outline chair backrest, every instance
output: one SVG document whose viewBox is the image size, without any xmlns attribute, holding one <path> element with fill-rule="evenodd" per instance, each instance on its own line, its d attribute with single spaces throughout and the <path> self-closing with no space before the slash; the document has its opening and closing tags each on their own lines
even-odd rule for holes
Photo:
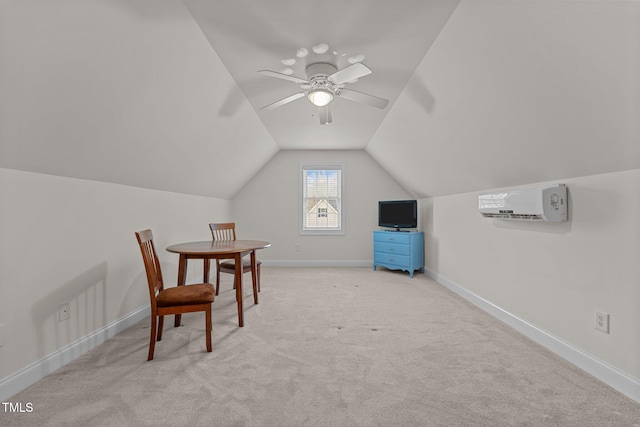
<svg viewBox="0 0 640 427">
<path fill-rule="evenodd" d="M 149 229 L 135 233 L 140 247 L 145 267 L 148 283 L 152 308 L 155 306 L 155 302 L 156 294 L 164 289 L 163 280 L 160 263 L 155 250 L 153 239 L 152 231 Z"/>
<path fill-rule="evenodd" d="M 209 223 L 210 227 L 213 241 L 222 240 L 236 240 L 235 227 L 235 223 L 232 222 L 228 223 Z"/>
</svg>

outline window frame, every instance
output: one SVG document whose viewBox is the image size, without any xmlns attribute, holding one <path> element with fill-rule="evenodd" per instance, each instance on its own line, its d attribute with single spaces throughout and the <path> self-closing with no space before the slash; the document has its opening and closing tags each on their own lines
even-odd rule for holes
<svg viewBox="0 0 640 427">
<path fill-rule="evenodd" d="M 299 217 L 299 235 L 345 235 L 345 228 L 345 166 L 344 162 L 329 162 L 301 161 L 299 167 L 299 201 L 298 205 Z M 339 211 L 340 219 L 340 227 L 328 229 L 306 229 L 305 224 L 306 210 L 304 194 L 304 187 L 306 183 L 305 170 L 340 170 L 340 207 Z"/>
</svg>

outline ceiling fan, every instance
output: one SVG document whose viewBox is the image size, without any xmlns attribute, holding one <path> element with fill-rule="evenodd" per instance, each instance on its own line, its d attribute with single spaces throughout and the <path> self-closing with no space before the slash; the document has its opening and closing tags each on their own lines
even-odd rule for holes
<svg viewBox="0 0 640 427">
<path fill-rule="evenodd" d="M 322 62 L 309 64 L 306 68 L 307 79 L 300 78 L 290 75 L 268 70 L 259 70 L 261 74 L 286 80 L 299 84 L 304 91 L 299 92 L 261 108 L 263 110 L 271 110 L 306 96 L 312 104 L 318 108 L 320 124 L 324 125 L 332 122 L 330 104 L 334 97 L 339 97 L 349 100 L 366 104 L 383 110 L 388 104 L 388 100 L 371 95 L 345 88 L 346 84 L 372 73 L 370 69 L 360 62 L 356 63 L 338 71 L 334 65 Z"/>
</svg>

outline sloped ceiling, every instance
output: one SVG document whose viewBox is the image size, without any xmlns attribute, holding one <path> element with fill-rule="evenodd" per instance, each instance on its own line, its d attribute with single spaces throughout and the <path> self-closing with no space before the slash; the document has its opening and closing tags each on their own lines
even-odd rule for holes
<svg viewBox="0 0 640 427">
<path fill-rule="evenodd" d="M 416 197 L 427 197 L 640 168 L 640 89 L 640 3 L 634 1 L 442 0 L 362 0 L 313 2 L 306 0 L 183 0 L 109 0 L 95 3 L 82 0 L 0 1 L 0 167 L 12 168 L 184 193 L 230 199 L 281 149 L 364 149 Z M 259 108 L 300 90 L 295 84 L 257 74 L 259 69 L 281 70 L 285 59 L 295 59 L 293 74 L 304 77 L 304 65 L 315 60 L 329 61 L 343 69 L 350 57 L 360 56 L 373 73 L 349 87 L 391 100 L 384 111 L 342 99 L 333 100 L 333 124 L 321 127 L 304 97 L 276 110 L 264 111 Z M 325 42 L 330 48 L 326 54 L 314 54 L 313 47 Z M 302 59 L 295 54 L 303 47 L 312 53 Z"/>
<path fill-rule="evenodd" d="M 480 1 L 461 2 L 367 147 L 367 151 L 407 189 L 417 197 L 436 196 L 521 185 L 640 168 L 640 3 L 624 1 Z"/>
<path fill-rule="evenodd" d="M 279 148 L 254 111 L 242 96 L 234 81 L 180 0 L 112 0 L 87 2 L 83 0 L 55 0 L 48 2 L 25 0 L 0 2 L 0 167 L 115 183 L 174 192 L 230 199 L 278 152 Z"/>
</svg>

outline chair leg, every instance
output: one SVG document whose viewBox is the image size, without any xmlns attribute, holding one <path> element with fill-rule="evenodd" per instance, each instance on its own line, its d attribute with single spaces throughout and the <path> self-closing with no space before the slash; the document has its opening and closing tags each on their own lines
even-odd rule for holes
<svg viewBox="0 0 640 427">
<path fill-rule="evenodd" d="M 212 313 L 211 305 L 209 305 L 205 311 L 206 315 L 206 344 L 207 352 L 212 352 Z"/>
<path fill-rule="evenodd" d="M 258 296 L 257 279 L 256 274 L 255 276 L 252 272 L 252 283 L 254 299 L 254 304 L 258 304 Z"/>
<path fill-rule="evenodd" d="M 158 324 L 157 329 L 158 327 L 157 337 L 157 341 L 160 341 L 162 338 L 163 326 L 164 320 L 164 316 L 158 316 Z"/>
<path fill-rule="evenodd" d="M 257 265 L 257 284 L 258 292 L 262 291 L 261 290 L 260 285 L 260 273 L 261 269 L 260 265 Z"/>
<path fill-rule="evenodd" d="M 150 338 L 149 350 L 148 357 L 148 361 L 154 360 L 153 359 L 156 339 L 157 322 L 156 319 L 156 315 L 152 313 L 151 319 Z"/>
<path fill-rule="evenodd" d="M 254 304 L 258 304 L 258 285 L 257 270 L 257 266 L 255 258 L 255 252 L 252 252 L 251 257 L 251 273 L 253 292 L 254 300 Z"/>
<path fill-rule="evenodd" d="M 219 294 L 220 284 L 220 273 L 219 260 L 216 259 L 216 287 L 215 292 L 217 296 Z"/>
</svg>

